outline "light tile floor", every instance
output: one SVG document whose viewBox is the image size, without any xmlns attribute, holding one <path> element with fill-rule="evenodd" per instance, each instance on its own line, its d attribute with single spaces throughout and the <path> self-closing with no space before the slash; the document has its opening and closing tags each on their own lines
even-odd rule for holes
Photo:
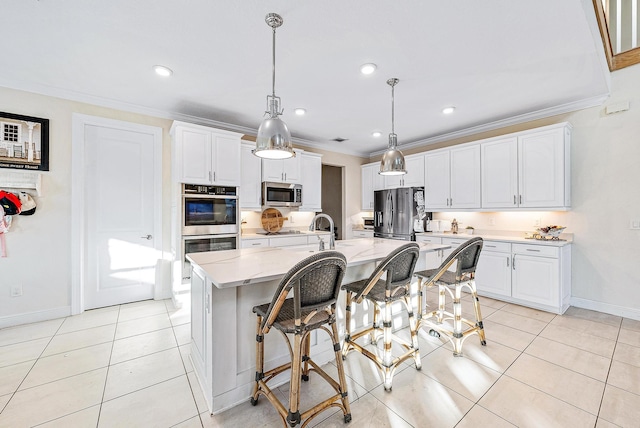
<svg viewBox="0 0 640 428">
<path fill-rule="evenodd" d="M 323 427 L 598 427 L 640 427 L 640 322 L 573 307 L 561 316 L 481 297 L 488 345 L 482 348 L 474 335 L 465 342 L 461 359 L 453 356 L 449 344 L 422 332 L 420 342 L 423 369 L 419 371 L 408 361 L 395 373 L 392 392 L 384 391 L 379 373 L 367 359 L 352 352 L 345 362 L 353 420 L 345 426 L 341 413 L 331 409 L 313 420 L 310 426 Z M 247 402 L 216 416 L 209 416 L 189 359 L 190 320 L 188 303 L 176 311 L 170 301 L 147 301 L 89 311 L 81 315 L 0 330 L 0 427 L 277 427 L 282 425 L 274 409 L 263 397 L 255 408 Z M 303 382 L 301 405 L 303 409 L 327 391 L 313 372 L 310 382 Z M 288 384 L 275 390 L 286 403 Z M 336 374 L 336 368 L 328 363 L 328 372 Z M 432 303 L 435 295 L 429 292 L 429 299 Z"/>
</svg>

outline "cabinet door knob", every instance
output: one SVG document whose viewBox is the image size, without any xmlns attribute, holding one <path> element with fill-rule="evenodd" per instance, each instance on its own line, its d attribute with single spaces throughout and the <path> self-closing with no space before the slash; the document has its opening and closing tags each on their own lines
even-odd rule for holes
<svg viewBox="0 0 640 428">
<path fill-rule="evenodd" d="M 151 240 L 153 238 L 151 234 L 147 234 L 149 235 L 143 236 L 142 235 L 141 239 Z"/>
</svg>

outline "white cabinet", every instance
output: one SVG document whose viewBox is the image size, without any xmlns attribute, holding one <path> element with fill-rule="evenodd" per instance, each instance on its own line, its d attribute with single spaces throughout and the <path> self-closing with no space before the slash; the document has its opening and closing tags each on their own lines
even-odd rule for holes
<svg viewBox="0 0 640 428">
<path fill-rule="evenodd" d="M 496 139 L 481 144 L 482 170 L 482 208 L 570 208 L 570 125 L 565 123 L 531 131 L 524 132 L 512 137 Z"/>
<path fill-rule="evenodd" d="M 384 188 L 388 189 L 404 187 L 423 187 L 425 182 L 425 177 L 424 154 L 420 154 L 416 155 L 405 156 L 405 163 L 407 174 L 403 175 L 384 176 Z"/>
<path fill-rule="evenodd" d="M 361 166 L 362 205 L 362 211 L 370 211 L 374 209 L 374 191 L 384 189 L 384 176 L 378 174 L 381 165 L 377 162 L 375 163 L 367 164 Z"/>
<path fill-rule="evenodd" d="M 432 252 L 426 252 L 426 269 L 433 269 L 437 268 L 441 265 L 443 258 L 443 250 L 439 250 Z M 431 244 L 442 244 L 442 239 L 444 238 L 420 234 L 416 234 L 416 242 L 423 242 Z"/>
<path fill-rule="evenodd" d="M 568 308 L 571 292 L 571 245 L 559 247 L 535 244 L 511 244 L 500 242 L 485 241 L 476 272 L 476 285 L 479 294 L 522 305 L 561 314 Z"/>
<path fill-rule="evenodd" d="M 191 276 L 191 316 L 191 354 L 193 362 L 198 366 L 204 376 L 206 385 L 202 385 L 204 390 L 210 390 L 212 383 L 211 328 L 212 330 L 211 299 L 210 286 L 207 282 L 203 272 L 198 269 L 192 269 Z"/>
<path fill-rule="evenodd" d="M 301 178 L 300 157 L 301 151 L 295 150 L 296 156 L 285 159 L 262 159 L 262 181 L 288 183 L 297 184 L 301 184 Z"/>
<path fill-rule="evenodd" d="M 240 172 L 240 141 L 242 134 L 220 130 L 203 126 L 174 121 L 171 131 L 174 147 L 174 181 L 192 184 L 211 184 L 225 186 L 239 186 L 241 181 Z"/>
<path fill-rule="evenodd" d="M 241 181 L 239 193 L 239 198 L 240 208 L 244 210 L 261 210 L 261 158 L 255 156 L 252 152 L 255 146 L 253 143 L 242 143 L 241 150 Z"/>
<path fill-rule="evenodd" d="M 321 159 L 322 155 L 304 152 L 299 155 L 300 159 L 302 174 L 302 187 L 303 191 L 302 206 L 299 207 L 299 211 L 311 211 L 315 212 L 322 211 L 322 164 Z"/>
<path fill-rule="evenodd" d="M 352 237 L 355 238 L 373 238 L 373 230 L 353 230 L 352 233 Z"/>
<path fill-rule="evenodd" d="M 455 209 L 469 209 L 480 208 L 481 201 L 480 184 L 480 146 L 476 144 L 462 147 L 442 150 L 424 154 L 425 162 L 425 201 L 426 209 L 432 211 L 441 211 Z"/>
<path fill-rule="evenodd" d="M 491 293 L 495 297 L 500 296 L 511 297 L 511 244 L 506 242 L 484 241 L 476 271 L 476 285 L 478 293 L 483 294 Z"/>
</svg>

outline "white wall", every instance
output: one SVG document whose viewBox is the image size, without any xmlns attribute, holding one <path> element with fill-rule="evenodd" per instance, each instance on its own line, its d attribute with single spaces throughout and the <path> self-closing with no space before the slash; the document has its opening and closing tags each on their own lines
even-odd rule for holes
<svg viewBox="0 0 640 428">
<path fill-rule="evenodd" d="M 572 304 L 580 306 L 640 319 L 640 274 L 636 268 L 640 260 L 640 230 L 630 230 L 630 219 L 640 219 L 640 64 L 612 73 L 612 94 L 604 105 L 504 130 L 497 134 L 566 121 L 573 125 L 571 151 L 572 207 L 568 212 L 439 213 L 434 218 L 456 219 L 462 222 L 461 226 L 471 225 L 478 229 L 522 231 L 533 231 L 535 219 L 541 219 L 543 225 L 557 224 L 567 227 L 566 232 L 575 234 L 572 255 Z M 631 110 L 611 115 L 604 115 L 606 105 L 629 100 Z M 496 225 L 489 225 L 492 217 Z M 481 135 L 482 139 L 494 135 Z"/>
<path fill-rule="evenodd" d="M 8 258 L 0 258 L 0 327 L 13 324 L 68 315 L 70 311 L 71 277 L 71 190 L 71 117 L 74 112 L 139 123 L 163 128 L 163 235 L 163 250 L 169 251 L 169 225 L 170 141 L 168 130 L 172 121 L 140 115 L 8 89 L 0 87 L 0 96 L 3 111 L 11 113 L 50 119 L 49 158 L 50 171 L 42 173 L 43 195 L 37 199 L 37 210 L 33 216 L 15 216 L 12 228 L 6 235 Z M 23 285 L 23 296 L 10 298 L 10 287 L 14 285 Z"/>
</svg>

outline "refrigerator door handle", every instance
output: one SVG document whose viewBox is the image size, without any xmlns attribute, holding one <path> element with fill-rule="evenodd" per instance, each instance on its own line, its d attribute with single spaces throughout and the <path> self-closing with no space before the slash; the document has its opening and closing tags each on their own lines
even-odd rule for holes
<svg viewBox="0 0 640 428">
<path fill-rule="evenodd" d="M 391 193 L 389 193 L 388 196 L 390 211 L 390 215 L 389 228 L 391 229 L 393 228 L 394 220 L 394 216 L 393 201 L 393 197 Z"/>
</svg>

